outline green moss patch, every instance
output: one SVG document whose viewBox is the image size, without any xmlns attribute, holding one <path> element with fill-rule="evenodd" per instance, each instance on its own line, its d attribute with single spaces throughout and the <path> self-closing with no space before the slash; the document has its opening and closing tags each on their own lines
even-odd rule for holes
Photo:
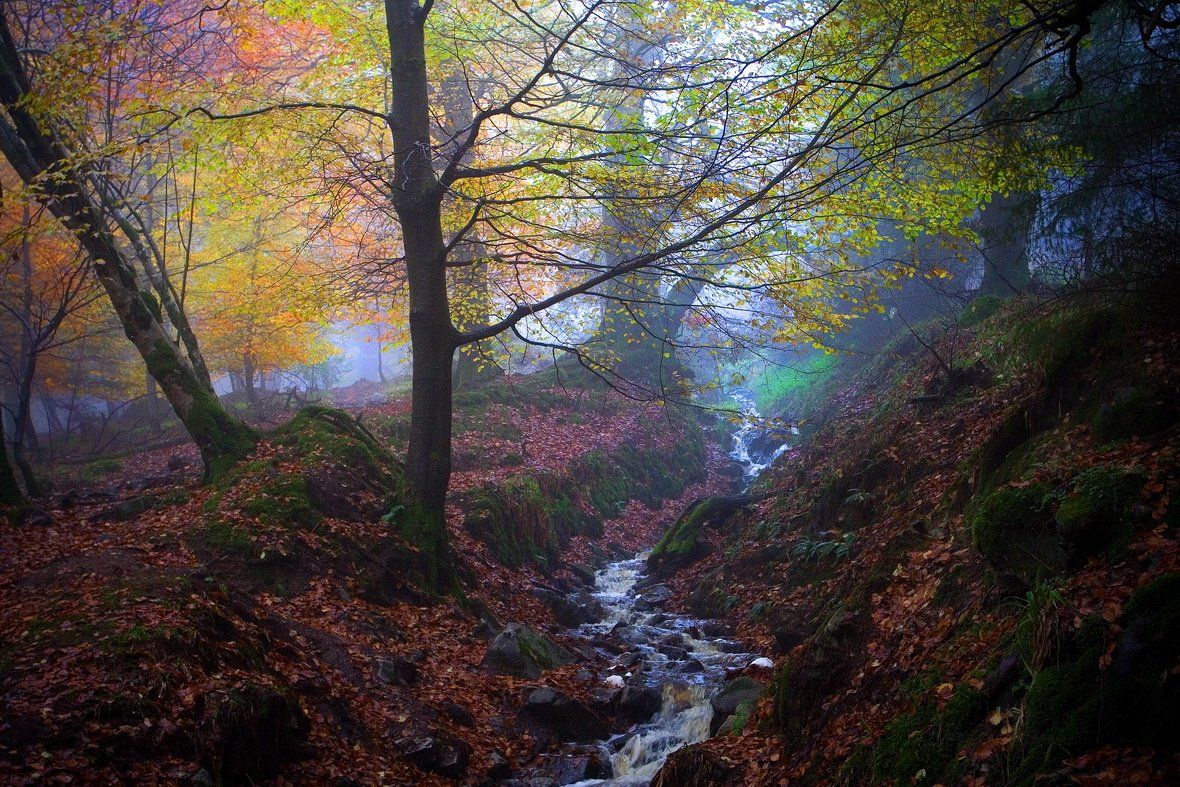
<svg viewBox="0 0 1180 787">
<path fill-rule="evenodd" d="M 1037 482 L 1019 486 L 1002 487 L 979 498 L 971 505 L 969 520 L 974 544 L 997 570 L 1013 573 L 1025 583 L 1032 584 L 1038 576 L 1053 574 L 1062 567 L 1064 560 L 1059 545 L 1053 517 L 1059 498 L 1057 491 L 1047 484 Z"/>
</svg>

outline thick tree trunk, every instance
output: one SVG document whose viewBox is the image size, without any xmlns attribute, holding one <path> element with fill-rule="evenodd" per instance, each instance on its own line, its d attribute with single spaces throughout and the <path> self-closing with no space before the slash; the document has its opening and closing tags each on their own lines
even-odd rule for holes
<svg viewBox="0 0 1180 787">
<path fill-rule="evenodd" d="M 126 257 L 84 184 L 91 173 L 75 160 L 59 138 L 28 110 L 29 84 L 5 17 L 0 14 L 0 100 L 8 117 L 0 116 L 0 149 L 23 181 L 37 185 L 39 198 L 77 239 L 94 263 L 94 271 L 109 299 L 128 339 L 133 343 L 167 399 L 201 451 L 207 475 L 215 475 L 248 453 L 257 441 L 254 431 L 229 415 L 164 327 L 159 303 L 152 293 L 140 286 L 134 264 Z"/>
<path fill-rule="evenodd" d="M 1014 193 L 1006 196 L 998 195 L 980 211 L 979 225 L 982 242 L 981 246 L 984 268 L 981 292 L 1005 297 L 1024 292 L 1031 279 L 1027 254 L 1028 237 L 1035 208 L 1035 196 L 1028 193 Z"/>
<path fill-rule="evenodd" d="M 444 191 L 433 169 L 424 27 L 425 13 L 414 0 L 386 0 L 385 9 L 391 60 L 392 98 L 389 123 L 394 145 L 394 188 L 390 195 L 401 227 L 410 300 L 409 309 L 412 356 L 412 410 L 406 474 L 413 500 L 401 530 L 422 553 L 423 565 L 419 567 L 420 576 L 441 590 L 455 583 L 446 529 L 445 506 L 451 463 L 452 362 L 458 334 L 450 318 L 446 270 L 446 252 L 441 225 L 441 204 Z"/>
</svg>

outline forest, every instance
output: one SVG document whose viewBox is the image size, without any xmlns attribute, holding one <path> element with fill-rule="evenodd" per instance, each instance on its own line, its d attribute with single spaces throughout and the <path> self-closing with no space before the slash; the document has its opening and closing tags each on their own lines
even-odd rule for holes
<svg viewBox="0 0 1180 787">
<path fill-rule="evenodd" d="M 802 785 L 1083 785 L 1180 783 L 1180 488 L 1180 2 L 1149 0 L 0 0 L 0 784 L 641 786 Z"/>
</svg>

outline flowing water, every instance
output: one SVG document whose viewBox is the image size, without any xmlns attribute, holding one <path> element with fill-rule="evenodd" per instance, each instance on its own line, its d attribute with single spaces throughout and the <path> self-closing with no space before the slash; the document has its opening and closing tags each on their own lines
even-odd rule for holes
<svg viewBox="0 0 1180 787">
<path fill-rule="evenodd" d="M 579 627 L 579 632 L 590 641 L 607 641 L 626 648 L 611 671 L 631 687 L 645 687 L 660 691 L 661 703 L 658 712 L 645 722 L 602 743 L 599 750 L 612 767 L 612 778 L 573 782 L 578 787 L 597 785 L 647 785 L 672 751 L 709 738 L 713 712 L 710 700 L 726 682 L 726 671 L 747 667 L 756 655 L 744 651 L 740 644 L 718 635 L 717 624 L 660 611 L 662 586 L 651 584 L 645 574 L 647 551 L 630 559 L 611 563 L 596 573 L 594 595 L 604 608 L 604 620 Z M 747 484 L 788 447 L 767 440 L 752 397 L 740 393 L 737 397 L 746 414 L 734 437 L 734 448 L 730 455 L 742 465 Z M 761 435 L 762 448 L 751 451 L 751 442 Z"/>
</svg>

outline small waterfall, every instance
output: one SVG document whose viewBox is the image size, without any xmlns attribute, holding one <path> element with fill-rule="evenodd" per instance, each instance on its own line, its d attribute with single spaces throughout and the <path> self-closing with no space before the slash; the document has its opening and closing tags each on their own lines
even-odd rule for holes
<svg viewBox="0 0 1180 787">
<path fill-rule="evenodd" d="M 741 420 L 732 437 L 733 447 L 729 455 L 742 466 L 744 479 L 748 484 L 790 447 L 789 438 L 798 434 L 798 429 L 793 426 L 784 428 L 767 440 L 768 435 L 764 419 L 759 412 L 754 397 L 743 391 L 736 391 L 731 394 L 741 409 Z M 759 441 L 764 445 L 758 446 Z"/>
<path fill-rule="evenodd" d="M 632 728 L 628 733 L 617 735 L 602 744 L 612 767 L 613 775 L 611 779 L 576 782 L 576 787 L 596 785 L 647 785 L 672 751 L 708 738 L 713 714 L 710 700 L 724 681 L 726 670 L 745 666 L 753 656 L 748 653 L 735 653 L 736 643 L 706 636 L 701 630 L 706 621 L 636 607 L 643 594 L 647 551 L 627 560 L 612 563 L 596 573 L 595 596 L 607 612 L 601 622 L 584 625 L 579 631 L 588 638 L 609 637 L 642 655 L 642 661 L 627 678 L 628 684 L 656 688 L 661 692 L 661 709 L 648 721 Z"/>
</svg>

